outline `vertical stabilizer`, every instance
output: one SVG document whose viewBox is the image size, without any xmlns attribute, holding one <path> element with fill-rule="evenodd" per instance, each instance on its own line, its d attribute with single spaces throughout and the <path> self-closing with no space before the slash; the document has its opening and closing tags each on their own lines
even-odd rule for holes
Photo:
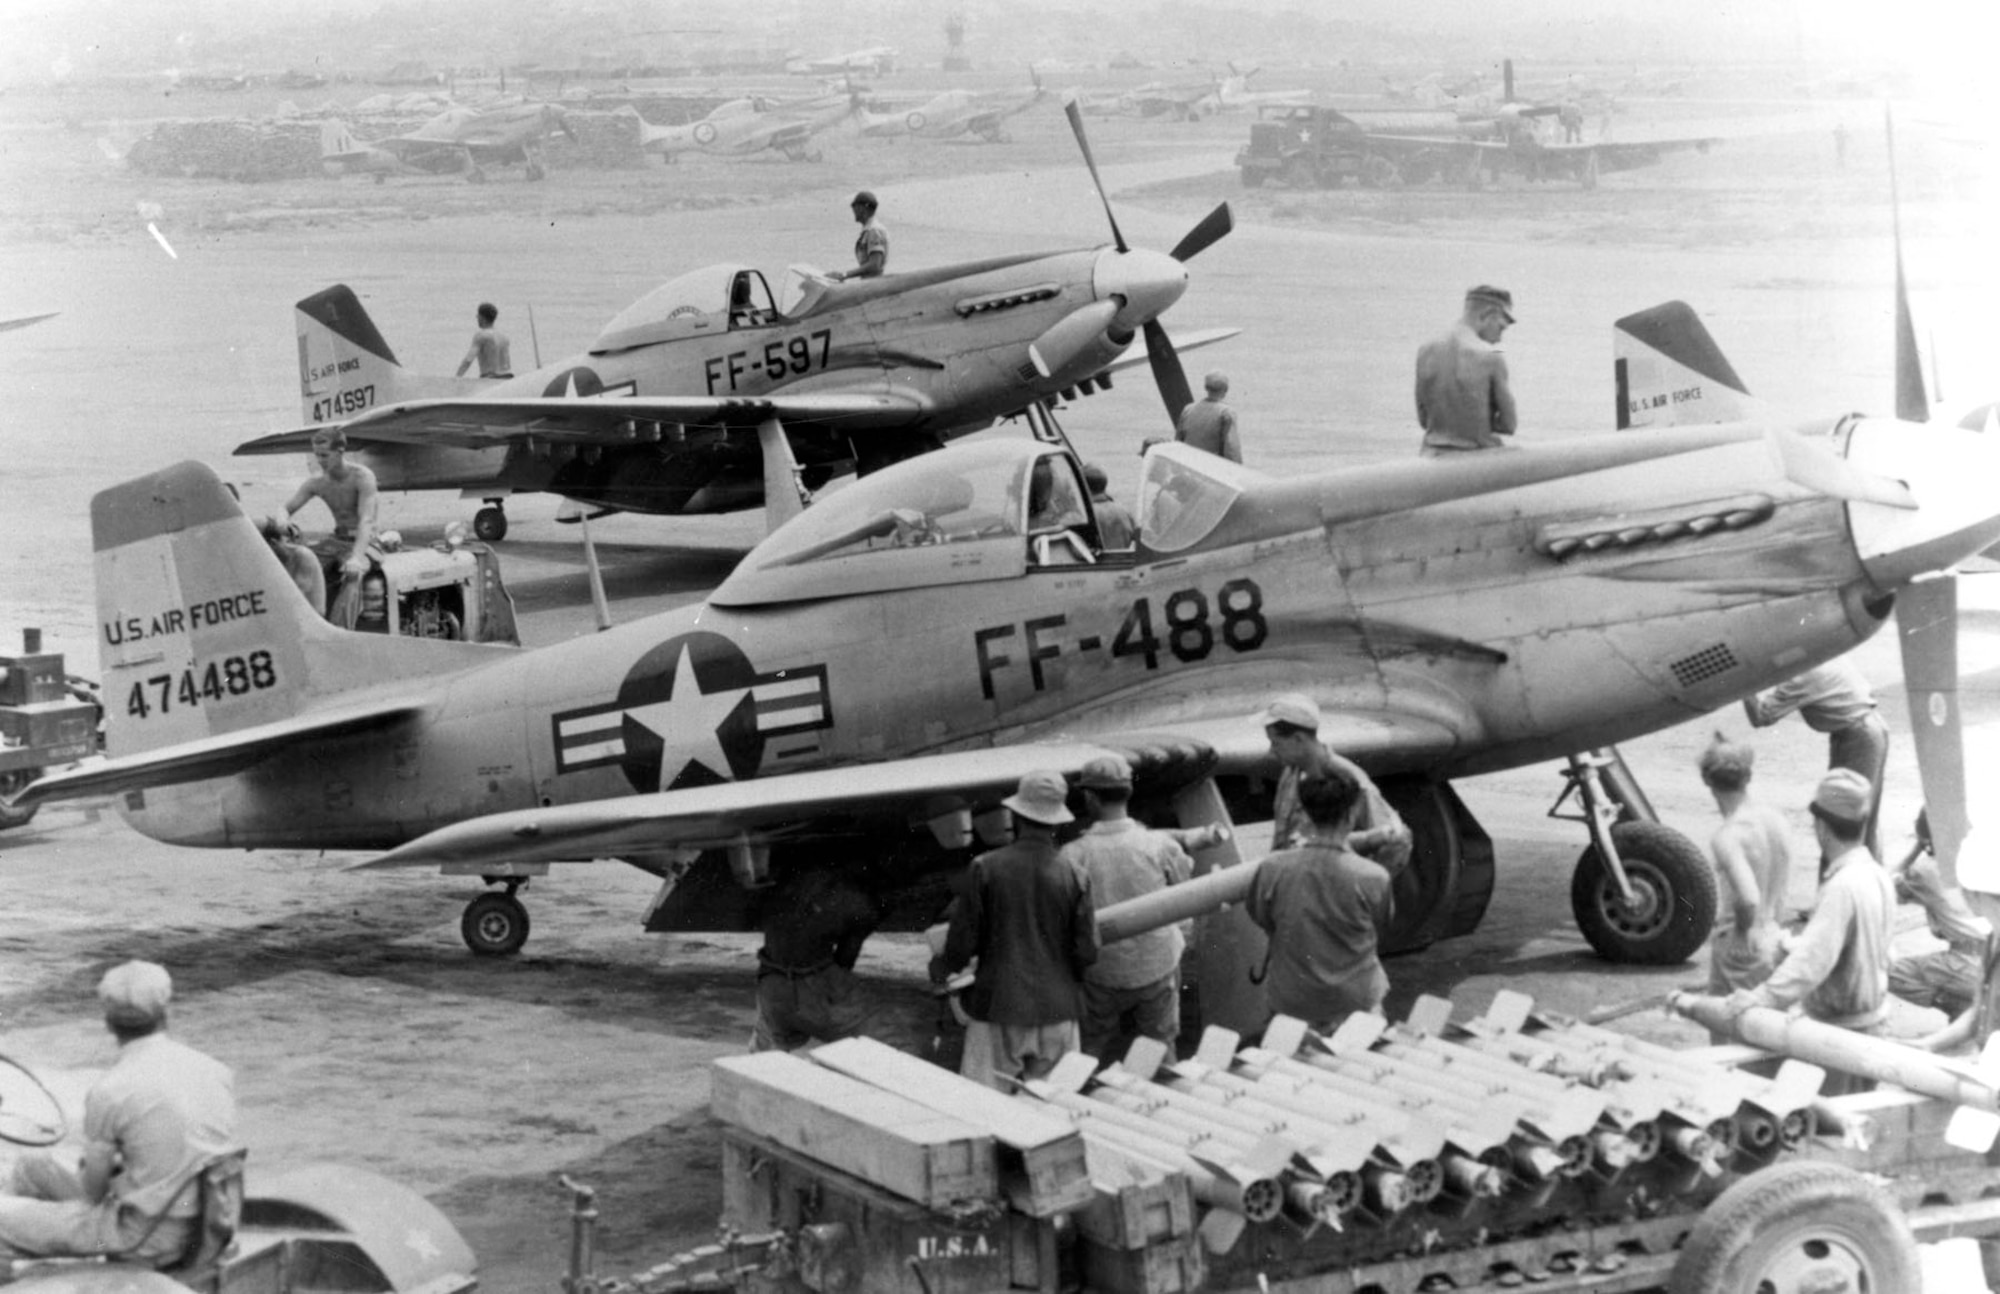
<svg viewBox="0 0 2000 1294">
<path fill-rule="evenodd" d="M 302 416 L 307 423 L 339 423 L 376 407 L 412 399 L 455 396 L 482 389 L 479 380 L 417 375 L 404 369 L 354 292 L 344 284 L 333 285 L 296 302 L 295 310 Z"/>
<path fill-rule="evenodd" d="M 114 757 L 203 739 L 287 717 L 298 709 L 309 682 L 305 640 L 339 632 L 318 618 L 229 491 L 210 469 L 191 461 L 103 490 L 92 500 L 92 528 L 108 752 Z"/>
<path fill-rule="evenodd" d="M 1614 323 L 1614 378 L 1616 389 L 1616 426 L 1620 429 L 1734 422 L 1754 417 L 1757 405 L 1692 308 L 1682 301 L 1671 301 L 1619 319 Z"/>
</svg>

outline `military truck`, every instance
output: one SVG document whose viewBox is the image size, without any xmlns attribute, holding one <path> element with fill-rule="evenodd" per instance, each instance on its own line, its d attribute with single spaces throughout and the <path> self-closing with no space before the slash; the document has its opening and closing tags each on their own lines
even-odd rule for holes
<svg viewBox="0 0 2000 1294">
<path fill-rule="evenodd" d="M 43 769 L 67 765 L 97 752 L 101 711 L 93 684 L 66 672 L 62 653 L 43 653 L 40 629 L 23 629 L 23 649 L 19 655 L 0 656 L 0 830 L 25 825 L 35 814 L 37 805 L 15 810 L 6 799 L 34 779 Z"/>
<path fill-rule="evenodd" d="M 1395 168 L 1388 160 L 1370 154 L 1366 135 L 1356 123 L 1331 108 L 1298 105 L 1273 118 L 1252 123 L 1249 143 L 1236 155 L 1235 162 L 1245 187 L 1259 187 L 1269 182 L 1297 188 L 1334 188 L 1350 180 L 1361 185 L 1378 186 L 1394 182 Z"/>
</svg>

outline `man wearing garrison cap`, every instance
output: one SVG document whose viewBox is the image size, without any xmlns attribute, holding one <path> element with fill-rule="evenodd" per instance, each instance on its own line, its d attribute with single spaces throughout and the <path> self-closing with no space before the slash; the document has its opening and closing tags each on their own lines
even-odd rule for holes
<svg viewBox="0 0 2000 1294">
<path fill-rule="evenodd" d="M 152 962 L 130 961 L 108 970 L 97 988 L 107 1027 L 119 1043 L 119 1056 L 85 1096 L 81 1158 L 74 1144 L 28 1155 L 15 1163 L 11 1194 L 0 1195 L 0 1253 L 34 1257 L 113 1255 L 157 1265 L 182 1255 L 199 1220 L 198 1192 L 188 1185 L 209 1158 L 235 1149 L 236 1114 L 231 1071 L 220 1062 L 167 1036 L 164 1029 L 173 985 L 166 969 Z"/>
<path fill-rule="evenodd" d="M 1891 939 L 1896 906 L 1892 877 L 1863 844 L 1873 794 L 1868 779 L 1848 769 L 1836 769 L 1823 776 L 1809 806 L 1822 859 L 1820 889 L 1812 916 L 1772 975 L 1756 988 L 1732 992 L 1725 1001 L 1732 1014 L 1753 1006 L 1785 1010 L 1799 1003 L 1812 1019 L 1873 1034 L 1915 1036 L 1943 1026 L 1943 1014 L 1911 1007 L 1893 1020 L 1888 992 Z"/>
<path fill-rule="evenodd" d="M 1510 292 L 1482 284 L 1467 291 L 1462 318 L 1446 333 L 1420 347 L 1416 363 L 1415 397 L 1419 422 L 1424 429 L 1421 454 L 1430 457 L 1501 446 L 1516 430 L 1516 412 L 1506 362 L 1498 346 L 1505 329 L 1514 322 Z"/>
</svg>

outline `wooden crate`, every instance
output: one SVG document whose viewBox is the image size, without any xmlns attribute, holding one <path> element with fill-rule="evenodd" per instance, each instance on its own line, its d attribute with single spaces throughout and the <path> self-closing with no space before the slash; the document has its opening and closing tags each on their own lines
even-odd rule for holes
<svg viewBox="0 0 2000 1294">
<path fill-rule="evenodd" d="M 718 1119 L 930 1208 L 997 1197 L 999 1185 L 993 1139 L 980 1129 L 883 1090 L 858 1082 L 781 1051 L 720 1058 L 711 1065 L 711 1108 Z"/>
<path fill-rule="evenodd" d="M 1195 1228 L 1195 1210 L 1191 1186 L 1184 1174 L 1175 1173 L 1144 1181 L 1119 1185 L 1097 1185 L 1091 1203 L 1075 1214 L 1079 1233 L 1091 1241 L 1113 1248 L 1133 1249 L 1190 1235 Z"/>
<path fill-rule="evenodd" d="M 1160 1241 L 1134 1250 L 1103 1245 L 1086 1238 L 1079 1238 L 1078 1247 L 1086 1286 L 1096 1294 L 1188 1294 L 1201 1289 L 1206 1278 L 1206 1265 L 1199 1236 L 1190 1234 L 1177 1239 Z"/>
<path fill-rule="evenodd" d="M 1003 1094 L 871 1039 L 852 1038 L 822 1045 L 810 1053 L 815 1063 L 978 1127 L 999 1145 L 1001 1186 L 1009 1204 L 1032 1217 L 1046 1217 L 1089 1205 L 1092 1193 L 1082 1135 L 1066 1120 L 1041 1113 Z"/>
</svg>

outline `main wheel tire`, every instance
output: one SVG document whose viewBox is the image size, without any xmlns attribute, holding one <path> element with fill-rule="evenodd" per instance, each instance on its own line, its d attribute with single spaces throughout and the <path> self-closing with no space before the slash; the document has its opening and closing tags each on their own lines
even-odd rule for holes
<svg viewBox="0 0 2000 1294">
<path fill-rule="evenodd" d="M 484 542 L 498 542 L 504 538 L 508 530 L 508 521 L 504 512 L 500 507 L 488 506 L 478 509 L 473 520 L 473 530 L 475 537 Z"/>
<path fill-rule="evenodd" d="M 33 819 L 39 809 L 39 804 L 17 809 L 0 802 L 0 830 L 23 826 Z M 4 801 L 5 797 L 13 795 L 33 780 L 35 773 L 31 770 L 19 770 L 13 773 L 0 775 L 0 801 Z"/>
<path fill-rule="evenodd" d="M 470 950 L 479 956 L 505 956 L 514 954 L 525 944 L 530 932 L 530 918 L 525 906 L 511 894 L 488 891 L 468 903 L 461 922 L 462 937 Z"/>
<path fill-rule="evenodd" d="M 1574 916 L 1583 935 L 1599 955 L 1612 962 L 1663 965 L 1685 962 L 1708 940 L 1718 909 L 1717 882 L 1703 851 L 1680 832 L 1657 822 L 1638 821 L 1615 824 L 1611 837 L 1635 895 L 1634 907 L 1622 903 L 1615 881 L 1594 845 L 1583 852 L 1572 878 L 1571 897 Z"/>
<path fill-rule="evenodd" d="M 1808 1160 L 1787 1160 L 1759 1170 L 1732 1185 L 1701 1214 L 1677 1260 L 1668 1283 L 1669 1294 L 1791 1294 L 1830 1289 L 1879 1294 L 1920 1289 L 1922 1283 L 1917 1245 L 1905 1219 L 1887 1192 L 1847 1166 Z"/>
</svg>

